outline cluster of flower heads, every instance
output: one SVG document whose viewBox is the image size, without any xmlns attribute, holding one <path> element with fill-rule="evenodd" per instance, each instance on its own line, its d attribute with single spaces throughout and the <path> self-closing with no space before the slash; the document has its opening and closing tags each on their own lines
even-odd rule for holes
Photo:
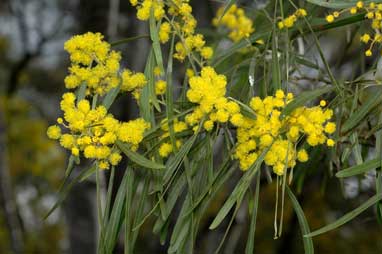
<svg viewBox="0 0 382 254">
<path fill-rule="evenodd" d="M 186 122 L 191 126 L 197 127 L 198 124 L 204 119 L 204 124 L 203 126 L 205 130 L 210 131 L 213 129 L 215 123 L 227 123 L 229 120 L 233 125 L 238 126 L 242 123 L 243 117 L 240 113 L 240 107 L 236 102 L 230 101 L 225 97 L 227 81 L 225 75 L 217 74 L 213 68 L 208 66 L 209 67 L 203 67 L 199 76 L 192 76 L 189 81 L 190 88 L 187 92 L 187 97 L 189 101 L 198 105 L 192 113 L 188 114 L 185 118 Z"/>
<path fill-rule="evenodd" d="M 121 91 L 132 92 L 133 95 L 136 100 L 138 100 L 143 87 L 148 83 L 144 74 L 139 72 L 138 73 L 134 73 L 131 71 L 127 69 L 125 69 L 122 73 Z"/>
<path fill-rule="evenodd" d="M 246 170 L 255 162 L 257 158 L 265 149 L 270 149 L 266 152 L 264 160 L 265 164 L 273 168 L 273 172 L 279 175 L 283 175 L 286 168 L 293 168 L 297 161 L 304 162 L 308 160 L 308 155 L 305 149 L 301 149 L 297 151 L 298 142 L 305 137 L 308 145 L 315 146 L 326 143 L 329 146 L 334 146 L 334 141 L 326 136 L 335 132 L 336 127 L 335 123 L 329 121 L 333 114 L 332 110 L 323 108 L 327 105 L 325 101 L 321 101 L 320 106 L 310 107 L 300 107 L 294 110 L 289 116 L 282 118 L 281 113 L 284 107 L 293 100 L 293 94 L 289 92 L 286 96 L 282 90 L 278 90 L 274 96 L 268 96 L 262 100 L 259 96 L 251 99 L 250 106 L 254 111 L 256 115 L 256 119 L 244 117 L 243 123 L 237 128 L 237 145 L 235 153 L 235 157 L 240 161 L 240 166 L 242 170 Z"/>
<path fill-rule="evenodd" d="M 159 155 L 164 158 L 168 157 L 172 152 L 174 152 L 173 146 L 170 139 L 169 140 L 170 134 L 169 124 L 167 120 L 168 119 L 164 119 L 161 124 L 161 129 L 164 133 L 162 135 L 160 139 L 164 141 L 159 148 Z M 173 122 L 173 130 L 175 134 L 178 133 L 188 130 L 188 126 L 184 121 L 180 121 L 176 118 Z M 180 148 L 183 142 L 182 139 L 177 139 L 176 138 L 175 143 L 176 148 Z"/>
<path fill-rule="evenodd" d="M 64 48 L 70 55 L 71 62 L 72 64 L 69 69 L 70 74 L 65 79 L 66 88 L 71 89 L 76 88 L 85 82 L 87 85 L 87 93 L 103 95 L 113 88 L 119 85 L 118 71 L 120 67 L 119 63 L 121 56 L 119 52 L 110 50 L 110 46 L 107 42 L 103 41 L 103 36 L 99 33 L 93 33 L 89 32 L 82 35 L 76 35 L 66 42 Z"/>
<path fill-rule="evenodd" d="M 53 125 L 48 128 L 47 132 L 48 138 L 59 140 L 62 147 L 70 150 L 73 156 L 79 156 L 82 152 L 85 158 L 98 160 L 99 169 L 108 169 L 110 164 L 114 166 L 118 164 L 121 159 L 120 151 L 115 145 L 117 140 L 128 143 L 132 150 L 136 150 L 143 137 L 144 131 L 151 126 L 142 119 L 138 119 L 124 123 L 117 120 L 110 114 L 108 114 L 106 108 L 102 105 L 92 109 L 88 100 L 83 99 L 76 102 L 76 96 L 72 93 L 65 93 L 62 98 L 60 105 L 65 117 L 57 119 L 58 125 Z M 63 135 L 61 127 L 69 131 Z"/>
<path fill-rule="evenodd" d="M 305 9 L 299 8 L 301 9 L 297 9 L 293 14 L 278 22 L 278 24 L 277 24 L 279 29 L 289 28 L 293 27 L 295 23 L 298 19 L 298 18 L 302 18 L 306 16 L 307 16 L 307 12 Z"/>
<path fill-rule="evenodd" d="M 229 32 L 228 36 L 232 41 L 236 42 L 248 37 L 255 31 L 252 20 L 248 18 L 245 14 L 244 10 L 242 8 L 238 8 L 234 3 L 224 14 L 222 17 L 224 11 L 224 7 L 219 8 L 217 12 L 215 17 L 212 22 L 214 26 L 224 26 L 228 28 L 230 32 Z"/>
<path fill-rule="evenodd" d="M 372 2 L 367 5 L 362 1 L 358 1 L 355 6 L 338 11 L 334 11 L 334 12 L 326 16 L 327 22 L 331 23 L 342 14 L 348 12 L 353 15 L 359 12 L 365 13 L 365 17 L 371 21 L 371 28 L 376 32 L 373 34 L 366 33 L 361 36 L 360 40 L 364 43 L 369 45 L 368 49 L 364 52 L 366 56 L 372 56 L 372 49 L 374 45 L 382 43 L 382 34 L 381 36 L 382 30 L 382 3 L 377 4 Z"/>
<path fill-rule="evenodd" d="M 174 58 L 182 61 L 193 52 L 198 52 L 203 59 L 210 59 L 213 54 L 213 50 L 210 46 L 205 46 L 206 43 L 202 34 L 195 34 L 195 30 L 197 22 L 192 13 L 192 8 L 188 0 L 175 0 L 171 1 L 157 0 L 144 0 L 140 3 L 136 0 L 130 0 L 130 3 L 137 8 L 137 18 L 144 21 L 150 19 L 150 12 L 152 8 L 156 21 L 166 20 L 159 25 L 158 37 L 161 43 L 165 43 L 169 41 L 171 32 L 174 32 L 180 39 L 175 45 L 175 49 Z"/>
<path fill-rule="evenodd" d="M 74 89 L 78 87 L 82 84 L 86 84 L 87 89 L 86 94 L 89 95 L 97 94 L 102 96 L 104 95 L 113 88 L 117 87 L 120 83 L 121 79 L 119 75 L 120 63 L 121 56 L 119 52 L 110 50 L 110 44 L 103 40 L 103 34 L 89 32 L 82 35 L 78 35 L 74 36 L 66 42 L 64 48 L 70 55 L 72 65 L 68 68 L 70 73 L 65 79 L 66 88 L 70 89 Z M 122 81 L 121 90 L 124 91 L 133 92 L 135 97 L 139 97 L 139 93 L 142 87 L 147 83 L 143 73 L 137 73 L 133 74 L 130 70 L 126 69 L 122 73 Z"/>
<path fill-rule="evenodd" d="M 85 158 L 97 160 L 100 169 L 108 169 L 110 165 L 114 166 L 118 164 L 121 159 L 120 151 L 116 145 L 117 140 L 129 144 L 131 150 L 136 150 L 142 140 L 145 131 L 151 125 L 140 118 L 127 122 L 120 122 L 111 115 L 103 105 L 97 105 L 91 106 L 89 100 L 85 98 L 80 100 L 77 99 L 74 93 L 68 92 L 63 95 L 61 103 L 61 108 L 64 113 L 63 118 L 57 118 L 58 125 L 53 125 L 48 128 L 47 132 L 48 138 L 59 140 L 62 147 L 70 150 L 72 155 L 78 157 L 82 154 Z M 68 40 L 65 44 L 65 48 L 69 53 L 72 64 L 69 69 L 70 74 L 65 79 L 65 84 L 68 89 L 73 89 L 77 88 L 83 83 L 86 87 L 86 97 L 98 95 L 103 96 L 113 88 L 121 84 L 121 91 L 132 92 L 135 97 L 139 98 L 140 91 L 147 82 L 143 73 L 134 73 L 126 69 L 119 76 L 119 69 L 120 53 L 115 51 L 110 50 L 110 44 L 104 41 L 102 34 L 89 32 L 82 35 L 77 35 Z M 63 133 L 62 128 L 68 130 Z"/>
</svg>

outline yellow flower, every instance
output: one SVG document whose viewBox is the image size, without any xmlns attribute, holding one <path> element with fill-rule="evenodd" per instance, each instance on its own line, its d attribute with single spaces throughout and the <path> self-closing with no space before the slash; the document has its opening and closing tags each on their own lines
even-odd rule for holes
<svg viewBox="0 0 382 254">
<path fill-rule="evenodd" d="M 306 137 L 306 142 L 311 146 L 315 146 L 327 142 L 331 143 L 325 133 L 330 134 L 335 131 L 335 124 L 329 121 L 333 113 L 330 109 L 323 109 L 324 100 L 320 102 L 321 106 L 297 108 L 284 118 L 280 118 L 283 108 L 293 100 L 293 94 L 289 93 L 285 96 L 285 93 L 281 90 L 277 90 L 274 96 L 268 96 L 263 99 L 259 97 L 255 97 L 250 100 L 250 106 L 256 115 L 256 119 L 252 119 L 244 117 L 242 124 L 237 128 L 237 142 L 235 154 L 235 158 L 239 160 L 241 169 L 246 170 L 252 165 L 254 154 L 261 154 L 265 149 L 269 149 L 264 158 L 264 163 L 272 168 L 274 173 L 282 176 L 287 168 L 293 168 L 296 164 L 296 160 L 303 162 L 308 161 L 308 155 L 306 151 L 302 149 L 297 152 L 297 143 L 304 137 Z M 255 145 L 259 142 L 258 146 Z"/>
<path fill-rule="evenodd" d="M 50 126 L 47 131 L 47 136 L 51 139 L 59 139 L 61 136 L 61 131 L 60 127 L 56 126 L 58 125 L 52 125 L 54 126 Z"/>
<path fill-rule="evenodd" d="M 332 23 L 334 20 L 334 16 L 333 15 L 330 15 L 326 16 L 326 19 L 328 23 Z"/>
<path fill-rule="evenodd" d="M 309 158 L 307 153 L 305 149 L 300 149 L 302 150 L 298 151 L 297 155 L 297 159 L 301 162 L 305 162 L 308 161 Z"/>
<path fill-rule="evenodd" d="M 171 31 L 171 27 L 169 23 L 167 22 L 165 22 L 161 24 L 159 30 L 159 39 L 161 43 L 165 43 L 169 40 L 169 36 Z"/>
<path fill-rule="evenodd" d="M 79 156 L 79 149 L 77 147 L 73 147 L 71 150 L 72 155 L 75 156 Z"/>
<path fill-rule="evenodd" d="M 158 95 L 162 95 L 166 93 L 166 89 L 167 85 L 166 81 L 162 80 L 158 80 L 155 84 L 155 94 Z"/>
<path fill-rule="evenodd" d="M 331 134 L 335 132 L 336 128 L 336 124 L 332 122 L 328 122 L 325 126 L 325 127 L 324 131 L 329 134 Z"/>
<path fill-rule="evenodd" d="M 201 50 L 201 56 L 205 59 L 210 59 L 212 57 L 213 53 L 213 49 L 210 47 L 203 47 Z"/>
<path fill-rule="evenodd" d="M 219 26 L 219 25 L 227 27 L 230 32 L 228 36 L 232 41 L 236 42 L 249 37 L 255 30 L 253 27 L 253 23 L 251 19 L 246 16 L 244 11 L 242 8 L 238 8 L 236 4 L 234 4 L 227 10 L 225 10 L 224 7 L 219 8 L 215 17 L 212 22 L 214 26 Z M 222 16 L 224 11 L 225 11 L 224 16 Z"/>
<path fill-rule="evenodd" d="M 363 8 L 364 4 L 362 1 L 358 1 L 356 4 L 357 8 Z"/>
<path fill-rule="evenodd" d="M 115 152 L 113 153 L 109 156 L 109 160 L 110 164 L 114 166 L 118 165 L 122 158 L 122 156 L 118 153 Z"/>
<path fill-rule="evenodd" d="M 115 51 L 110 50 L 110 46 L 107 42 L 103 41 L 103 36 L 99 33 L 93 33 L 89 32 L 84 34 L 74 36 L 64 44 L 64 48 L 69 53 L 72 64 L 69 68 L 69 74 L 65 79 L 65 88 L 72 89 L 76 88 L 82 84 L 86 84 L 87 93 L 103 95 L 118 85 L 119 81 L 118 73 L 120 66 L 119 62 L 121 57 L 120 53 Z"/>
<path fill-rule="evenodd" d="M 328 139 L 327 142 L 327 146 L 331 147 L 335 145 L 335 141 L 332 139 Z"/>
<path fill-rule="evenodd" d="M 368 43 L 370 39 L 371 39 L 369 34 L 365 33 L 365 34 L 361 36 L 360 40 L 365 43 Z"/>
<path fill-rule="evenodd" d="M 172 150 L 172 145 L 169 143 L 164 143 L 160 146 L 159 151 L 159 155 L 164 158 L 170 156 L 168 155 L 172 152 L 173 148 Z"/>
</svg>

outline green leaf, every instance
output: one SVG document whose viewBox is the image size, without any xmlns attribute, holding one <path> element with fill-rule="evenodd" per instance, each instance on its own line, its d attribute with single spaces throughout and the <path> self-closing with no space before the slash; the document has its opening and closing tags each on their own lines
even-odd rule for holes
<svg viewBox="0 0 382 254">
<path fill-rule="evenodd" d="M 77 103 L 85 98 L 86 94 L 86 90 L 87 86 L 85 82 L 83 82 L 79 87 L 77 90 Z"/>
<path fill-rule="evenodd" d="M 259 200 L 260 186 L 260 173 L 258 172 L 256 177 L 257 177 L 256 185 L 256 189 L 255 194 L 253 211 L 251 211 L 252 215 L 251 214 L 250 230 L 248 234 L 248 236 L 245 253 L 248 254 L 253 254 L 254 252 L 254 244 L 255 234 L 256 224 L 258 209 Z"/>
<path fill-rule="evenodd" d="M 242 177 L 229 197 L 226 201 L 223 206 L 218 213 L 214 220 L 211 224 L 209 228 L 210 229 L 214 229 L 219 226 L 219 225 L 227 215 L 232 208 L 239 200 L 247 190 L 254 176 L 259 169 L 264 159 L 266 153 L 268 152 L 269 148 L 265 149 L 262 153 L 256 160 L 253 164 L 246 172 Z"/>
<path fill-rule="evenodd" d="M 151 38 L 150 37 L 149 35 L 137 35 L 139 36 L 135 36 L 123 39 L 113 42 L 110 43 L 111 47 L 113 47 L 123 44 L 139 39 L 147 38 Z"/>
<path fill-rule="evenodd" d="M 120 230 L 122 225 L 124 212 L 127 188 L 128 188 L 128 183 L 131 179 L 130 175 L 132 170 L 131 168 L 127 167 L 123 178 L 121 184 L 118 189 L 117 193 L 111 212 L 110 218 L 106 228 L 105 229 L 106 233 L 104 234 L 105 236 L 104 246 L 106 249 L 107 253 L 112 253 L 117 241 Z"/>
<path fill-rule="evenodd" d="M 281 74 L 279 58 L 278 45 L 278 38 L 276 35 L 275 28 L 273 29 L 272 44 L 272 62 L 271 66 L 272 70 L 272 86 L 274 90 L 280 89 L 281 87 Z"/>
<path fill-rule="evenodd" d="M 65 177 L 69 177 L 72 172 L 74 168 L 75 156 L 71 155 L 70 156 L 68 162 L 67 169 L 66 167 L 65 173 Z"/>
<path fill-rule="evenodd" d="M 132 254 L 133 252 L 134 247 L 132 239 L 132 229 L 133 205 L 134 187 L 134 183 L 135 177 L 134 173 L 132 169 L 128 169 L 128 180 L 126 191 L 125 189 L 126 195 L 126 199 L 125 203 L 126 203 L 124 211 L 125 231 L 124 243 L 125 251 L 124 253 L 128 254 Z"/>
<path fill-rule="evenodd" d="M 174 48 L 175 34 L 173 34 L 171 42 L 171 45 L 168 60 L 166 78 L 167 83 L 166 90 L 166 115 L 169 128 L 169 133 L 171 142 L 173 149 L 173 151 L 177 151 L 175 134 L 173 125 L 173 121 L 169 121 L 168 119 L 173 119 L 174 112 L 173 97 L 173 92 L 174 90 L 172 78 L 173 64 L 173 56 L 172 58 Z"/>
<path fill-rule="evenodd" d="M 82 182 L 86 180 L 87 179 L 96 172 L 97 168 L 94 164 L 92 167 L 85 171 L 79 182 Z"/>
<path fill-rule="evenodd" d="M 163 177 L 164 184 L 165 183 L 169 181 L 173 174 L 189 152 L 193 145 L 196 139 L 198 132 L 197 132 L 184 144 L 183 144 L 177 153 L 167 161 L 166 166 L 167 169 Z"/>
<path fill-rule="evenodd" d="M 155 79 L 153 71 L 155 67 L 155 56 L 152 47 L 149 54 L 147 58 L 144 74 L 148 79 L 148 84 L 143 87 L 139 101 L 140 114 L 146 121 L 151 123 L 151 126 L 154 130 L 156 127 L 154 113 L 153 109 L 152 104 L 158 109 L 160 109 L 157 99 L 155 95 Z"/>
<path fill-rule="evenodd" d="M 252 119 L 256 119 L 256 114 L 254 110 L 252 108 L 238 100 L 234 99 L 236 98 L 228 97 L 231 100 L 235 102 L 239 105 L 241 109 L 241 113 L 245 116 Z"/>
<path fill-rule="evenodd" d="M 119 141 L 116 142 L 116 143 L 120 150 L 128 157 L 134 162 L 143 167 L 151 169 L 165 169 L 165 166 L 163 165 L 150 160 L 141 155 L 137 153 L 132 151 L 127 145 Z"/>
<path fill-rule="evenodd" d="M 149 23 L 150 27 L 150 36 L 153 43 L 152 45 L 154 50 L 154 54 L 156 59 L 156 61 L 161 71 L 161 73 L 164 73 L 163 61 L 162 54 L 159 41 L 159 35 L 158 30 L 155 19 L 154 14 L 154 10 L 155 9 L 151 8 Z"/>
<path fill-rule="evenodd" d="M 102 102 L 102 105 L 107 109 L 109 109 L 112 104 L 116 98 L 120 90 L 120 85 L 114 88 L 113 88 L 107 93 Z"/>
<path fill-rule="evenodd" d="M 310 229 L 307 221 L 303 211 L 297 199 L 293 193 L 287 185 L 285 186 L 286 190 L 289 197 L 292 203 L 293 207 L 295 211 L 300 225 L 300 229 L 303 235 L 306 235 L 310 233 Z M 314 247 L 313 242 L 311 237 L 303 237 L 303 245 L 304 243 L 305 254 L 314 254 Z"/>
<path fill-rule="evenodd" d="M 223 11 L 220 17 L 218 18 L 219 22 L 220 22 L 220 21 L 224 16 L 229 9 L 234 3 L 235 5 L 236 0 L 227 0 L 227 2 L 225 3 Z"/>
<path fill-rule="evenodd" d="M 375 158 L 377 159 L 370 160 L 358 165 L 353 166 L 349 168 L 347 168 L 336 173 L 336 177 L 342 178 L 349 177 L 367 172 L 374 169 L 379 167 L 380 165 L 380 158 Z"/>
<path fill-rule="evenodd" d="M 283 109 L 282 114 L 283 117 L 287 116 L 297 108 L 303 106 L 308 102 L 324 94 L 333 90 L 333 87 L 326 86 L 321 88 L 310 91 L 304 92 L 299 95 L 295 98 Z"/>
<path fill-rule="evenodd" d="M 380 90 L 374 92 L 366 101 L 362 106 L 358 108 L 358 110 L 353 113 L 345 122 L 342 126 L 341 131 L 345 133 L 346 132 L 350 130 L 362 121 L 364 118 L 371 110 L 382 102 L 382 89 L 378 89 Z"/>
<path fill-rule="evenodd" d="M 307 2 L 320 6 L 328 8 L 339 9 L 341 9 L 351 7 L 356 5 L 356 3 L 360 0 L 346 0 L 348 1 L 342 0 L 324 0 L 326 1 L 320 0 L 307 0 Z M 363 4 L 368 4 L 372 2 L 377 3 L 381 3 L 382 1 L 380 0 L 367 0 L 365 1 L 361 1 L 365 3 Z"/>
<path fill-rule="evenodd" d="M 319 229 L 308 234 L 304 235 L 304 237 L 311 237 L 319 235 L 327 232 L 337 228 L 352 220 L 353 219 L 367 209 L 375 204 L 382 199 L 382 195 L 380 194 L 376 194 L 359 207 L 350 212 L 346 214 L 336 221 L 330 224 Z"/>
</svg>

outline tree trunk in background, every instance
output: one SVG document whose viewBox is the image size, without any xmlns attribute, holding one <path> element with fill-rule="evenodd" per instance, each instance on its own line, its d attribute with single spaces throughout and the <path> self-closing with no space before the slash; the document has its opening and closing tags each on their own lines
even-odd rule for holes
<svg viewBox="0 0 382 254">
<path fill-rule="evenodd" d="M 10 244 L 11 250 L 15 253 L 22 253 L 23 247 L 23 243 L 21 227 L 19 219 L 17 215 L 17 208 L 12 189 L 11 179 L 9 174 L 9 170 L 7 161 L 7 137 L 5 117 L 5 110 L 0 104 L 0 207 L 4 214 L 3 214 L 6 226 L 8 231 L 10 235 Z"/>
</svg>

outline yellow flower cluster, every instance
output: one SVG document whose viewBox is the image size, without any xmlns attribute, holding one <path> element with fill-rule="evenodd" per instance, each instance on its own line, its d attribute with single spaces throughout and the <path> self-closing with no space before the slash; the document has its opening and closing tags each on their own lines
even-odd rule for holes
<svg viewBox="0 0 382 254">
<path fill-rule="evenodd" d="M 103 36 L 99 33 L 93 33 L 89 32 L 82 35 L 76 35 L 66 42 L 64 48 L 69 53 L 72 64 L 69 69 L 70 73 L 65 79 L 66 88 L 71 89 L 76 88 L 83 83 L 86 83 L 87 87 L 87 94 L 96 94 L 103 95 L 111 89 L 119 85 L 118 71 L 120 67 L 119 63 L 121 56 L 119 52 L 110 50 L 110 46 L 107 42 L 103 41 Z"/>
<path fill-rule="evenodd" d="M 151 9 L 153 9 L 153 14 L 155 18 L 157 21 L 161 19 L 165 15 L 164 4 L 163 0 L 144 0 L 140 3 L 136 0 L 130 0 L 131 5 L 137 7 L 137 18 L 140 20 L 145 21 L 149 19 L 150 15 Z"/>
<path fill-rule="evenodd" d="M 62 147 L 70 150 L 73 156 L 80 156 L 81 151 L 85 158 L 97 160 L 100 169 L 108 169 L 111 165 L 116 166 L 121 159 L 120 150 L 114 145 L 117 140 L 128 143 L 132 150 L 136 150 L 143 137 L 144 131 L 151 126 L 142 119 L 137 119 L 126 123 L 122 123 L 109 114 L 104 106 L 99 106 L 92 109 L 88 100 L 84 99 L 76 102 L 76 96 L 72 93 L 65 93 L 60 104 L 61 108 L 64 113 L 64 119 L 58 117 L 57 122 L 59 125 L 53 125 L 48 128 L 47 132 L 48 138 L 59 140 Z M 62 134 L 60 126 L 68 130 L 68 133 Z"/>
<path fill-rule="evenodd" d="M 221 25 L 227 27 L 230 31 L 228 36 L 232 41 L 236 42 L 242 40 L 243 38 L 247 38 L 255 31 L 252 20 L 248 18 L 245 14 L 244 10 L 242 8 L 238 8 L 234 3 L 226 12 L 222 18 L 223 10 L 224 12 L 224 7 L 219 8 L 215 17 L 212 22 L 213 26 L 217 26 Z"/>
<path fill-rule="evenodd" d="M 212 67 L 203 67 L 200 76 L 192 76 L 189 81 L 190 88 L 187 92 L 187 97 L 189 101 L 198 104 L 194 111 L 186 116 L 185 121 L 191 126 L 197 126 L 204 117 L 205 119 L 204 126 L 205 130 L 210 131 L 213 129 L 215 122 L 221 123 L 225 123 L 229 121 L 236 126 L 241 126 L 244 117 L 240 113 L 240 107 L 236 102 L 230 101 L 225 97 L 227 80 L 226 82 L 226 76 L 217 74 Z"/>
<path fill-rule="evenodd" d="M 348 12 L 353 15 L 359 12 L 364 12 L 367 19 L 371 20 L 371 28 L 375 31 L 374 34 L 364 33 L 360 38 L 361 43 L 369 44 L 369 48 L 365 51 L 365 55 L 369 57 L 372 56 L 372 51 L 374 44 L 382 44 L 382 4 L 377 4 L 372 2 L 367 5 L 362 1 L 358 1 L 355 6 L 338 11 L 336 11 L 326 16 L 327 22 L 331 23 L 342 14 Z"/>
<path fill-rule="evenodd" d="M 244 117 L 243 124 L 238 127 L 237 132 L 237 145 L 235 153 L 235 157 L 239 160 L 241 169 L 246 170 L 255 162 L 257 158 L 265 149 L 269 149 L 264 158 L 265 164 L 273 168 L 273 172 L 279 175 L 283 175 L 286 168 L 291 168 L 295 166 L 296 160 L 303 162 L 308 161 L 308 154 L 304 149 L 296 150 L 300 140 L 305 136 L 307 143 L 311 146 L 315 146 L 326 142 L 328 146 L 334 146 L 334 141 L 326 136 L 335 132 L 336 126 L 334 123 L 329 121 L 333 114 L 332 110 L 323 108 L 327 103 L 322 100 L 319 106 L 309 108 L 305 107 L 300 107 L 296 109 L 288 116 L 284 118 L 280 117 L 283 109 L 287 104 L 293 100 L 293 94 L 289 92 L 286 96 L 282 90 L 278 90 L 274 96 L 268 96 L 263 99 L 256 97 L 252 98 L 250 102 L 250 106 L 254 111 L 256 115 L 256 119 L 252 119 Z"/>
<path fill-rule="evenodd" d="M 173 152 L 173 146 L 170 141 L 164 141 L 159 148 L 159 154 L 162 158 L 166 158 L 167 157 Z M 174 133 L 179 133 L 188 129 L 188 127 L 186 123 L 182 121 L 178 121 L 176 118 L 173 123 L 173 127 Z M 170 136 L 169 129 L 169 125 L 167 119 L 164 119 L 161 124 L 161 128 L 164 132 L 164 133 L 161 137 L 162 140 L 168 140 L 169 136 Z M 182 144 L 182 140 L 178 138 L 175 142 L 176 147 L 179 148 Z"/>
<path fill-rule="evenodd" d="M 211 47 L 205 46 L 205 41 L 202 34 L 195 34 L 195 30 L 197 22 L 192 13 L 192 8 L 188 0 L 175 0 L 171 1 L 157 0 L 145 0 L 140 3 L 136 0 L 129 0 L 133 6 L 137 6 L 137 17 L 141 20 L 149 20 L 151 8 L 153 10 L 156 21 L 160 21 L 162 18 L 168 20 L 160 24 L 158 34 L 159 40 L 161 43 L 165 43 L 169 41 L 171 32 L 175 32 L 181 41 L 176 42 L 174 57 L 182 62 L 192 52 L 198 52 L 203 59 L 210 59 L 213 54 L 213 50 Z M 167 10 L 164 6 L 168 6 Z"/>
<path fill-rule="evenodd" d="M 289 28 L 293 27 L 293 26 L 298 19 L 299 18 L 301 18 L 307 16 L 307 12 L 305 9 L 299 8 L 301 9 L 297 9 L 293 14 L 278 22 L 278 28 L 280 29 Z"/>
<path fill-rule="evenodd" d="M 139 99 L 142 88 L 148 83 L 144 74 L 139 72 L 138 73 L 134 73 L 131 71 L 127 69 L 125 69 L 122 73 L 122 78 L 121 89 L 122 91 L 131 92 L 136 100 L 138 100 Z"/>
</svg>

